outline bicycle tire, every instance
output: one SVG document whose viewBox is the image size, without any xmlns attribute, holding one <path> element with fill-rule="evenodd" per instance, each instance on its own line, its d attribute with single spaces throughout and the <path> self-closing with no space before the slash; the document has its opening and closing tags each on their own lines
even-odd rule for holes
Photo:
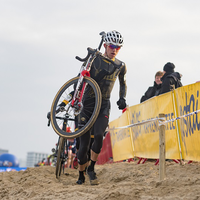
<svg viewBox="0 0 200 200">
<path fill-rule="evenodd" d="M 56 178 L 59 178 L 61 174 L 62 162 L 63 157 L 62 159 L 62 154 L 64 151 L 64 138 L 60 137 L 58 151 L 57 155 L 56 170 L 55 175 L 56 173 Z"/>
<path fill-rule="evenodd" d="M 55 112 L 58 105 L 62 102 L 71 91 L 74 90 L 74 85 L 76 85 L 78 81 L 79 77 L 74 77 L 63 85 L 57 93 L 53 101 L 51 108 L 51 123 L 54 130 L 58 135 L 67 139 L 70 139 L 79 137 L 88 131 L 92 126 L 96 120 L 98 116 L 101 106 L 102 97 L 101 92 L 99 86 L 95 80 L 89 77 L 84 77 L 83 82 L 83 83 L 87 83 L 87 84 L 92 91 L 94 96 L 92 97 L 94 100 L 94 106 L 92 106 L 91 116 L 85 125 L 77 130 L 77 129 L 73 128 L 76 126 L 71 122 L 69 122 L 73 124 L 68 126 L 70 126 L 72 131 L 68 132 L 64 130 L 62 130 L 61 123 L 62 125 L 61 121 L 56 118 L 56 116 L 63 115 L 61 111 L 59 114 Z M 72 116 L 73 120 L 77 116 L 73 113 L 67 113 Z M 70 107 L 70 102 L 69 105 Z"/>
</svg>

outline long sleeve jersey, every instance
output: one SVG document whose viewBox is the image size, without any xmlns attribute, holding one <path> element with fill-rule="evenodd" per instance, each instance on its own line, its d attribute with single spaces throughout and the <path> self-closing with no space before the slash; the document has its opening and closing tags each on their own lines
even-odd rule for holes
<svg viewBox="0 0 200 200">
<path fill-rule="evenodd" d="M 115 58 L 115 60 L 114 62 L 116 65 L 106 60 L 100 55 L 96 57 L 92 65 L 90 72 L 91 78 L 93 78 L 98 84 L 100 88 L 102 95 L 103 100 L 108 100 L 110 99 L 110 95 L 117 77 L 119 78 L 120 87 L 119 92 L 119 97 L 121 98 L 125 98 L 126 96 L 126 91 L 127 89 L 125 76 L 126 72 L 126 65 L 121 61 Z"/>
</svg>

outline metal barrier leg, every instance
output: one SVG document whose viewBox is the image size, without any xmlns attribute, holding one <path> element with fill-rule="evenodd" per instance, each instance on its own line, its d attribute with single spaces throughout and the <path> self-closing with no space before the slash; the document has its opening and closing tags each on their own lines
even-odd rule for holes
<svg viewBox="0 0 200 200">
<path fill-rule="evenodd" d="M 158 165 L 159 163 L 159 159 L 157 159 L 155 163 L 155 165 Z"/>
<path fill-rule="evenodd" d="M 137 164 L 141 164 L 139 163 L 141 162 L 143 158 L 139 158 L 139 162 L 138 160 Z"/>
<path fill-rule="evenodd" d="M 146 159 L 145 157 L 142 163 L 143 164 L 147 161 L 147 157 Z"/>
</svg>

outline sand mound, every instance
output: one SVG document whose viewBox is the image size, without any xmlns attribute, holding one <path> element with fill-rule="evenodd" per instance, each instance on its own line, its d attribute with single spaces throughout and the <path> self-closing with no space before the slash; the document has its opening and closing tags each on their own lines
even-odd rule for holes
<svg viewBox="0 0 200 200">
<path fill-rule="evenodd" d="M 73 169 L 68 169 L 64 170 L 70 175 L 62 175 L 59 180 L 55 178 L 55 168 L 47 166 L 34 168 L 29 168 L 25 171 L 15 172 L 4 172 L 0 173 L 0 200 L 33 199 L 41 200 L 44 199 L 65 199 L 76 200 L 81 199 L 88 200 L 93 199 L 98 200 L 107 199 L 111 200 L 148 199 L 200 199 L 200 163 L 196 163 L 186 164 L 182 166 L 173 162 L 167 162 L 166 171 L 167 179 L 159 183 L 159 167 L 155 166 L 153 162 L 147 162 L 144 164 L 137 165 L 136 162 L 123 162 L 121 163 L 108 164 L 101 166 L 96 166 L 97 175 L 100 182 L 99 186 L 91 186 L 89 183 L 88 177 L 86 177 L 86 182 L 82 185 L 77 185 L 76 183 L 78 176 L 78 171 Z"/>
</svg>

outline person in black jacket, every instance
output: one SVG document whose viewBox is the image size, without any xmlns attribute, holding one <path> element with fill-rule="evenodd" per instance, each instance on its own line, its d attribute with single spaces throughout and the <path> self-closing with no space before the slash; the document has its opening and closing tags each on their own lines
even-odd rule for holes
<svg viewBox="0 0 200 200">
<path fill-rule="evenodd" d="M 173 84 L 175 87 L 175 89 L 182 86 L 181 79 L 182 75 L 178 72 L 174 72 L 175 65 L 173 63 L 169 62 L 165 64 L 163 68 L 164 75 L 163 76 L 161 79 L 162 83 L 161 88 L 159 94 L 162 94 L 170 91 L 173 90 Z"/>
<path fill-rule="evenodd" d="M 161 87 L 161 83 L 162 83 L 161 79 L 163 75 L 163 72 L 159 71 L 155 74 L 155 78 L 154 85 L 148 88 L 148 89 L 145 93 L 140 100 L 140 103 L 142 103 L 142 102 L 147 100 L 154 96 L 157 96 L 159 93 Z"/>
</svg>

